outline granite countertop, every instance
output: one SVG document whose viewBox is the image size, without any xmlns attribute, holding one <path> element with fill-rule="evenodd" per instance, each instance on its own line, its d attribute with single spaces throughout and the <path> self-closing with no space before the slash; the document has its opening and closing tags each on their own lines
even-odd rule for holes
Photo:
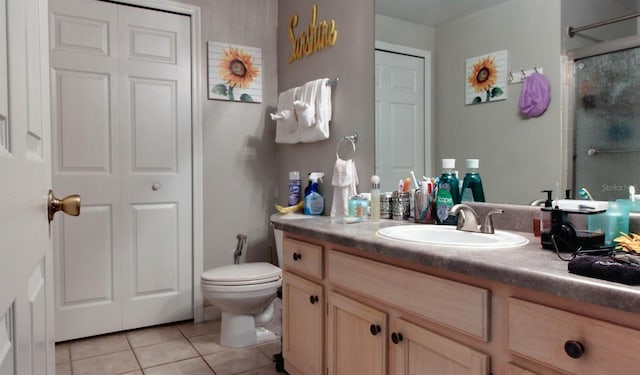
<svg viewBox="0 0 640 375">
<path fill-rule="evenodd" d="M 570 274 L 567 270 L 567 262 L 560 260 L 554 252 L 540 248 L 540 239 L 530 233 L 518 232 L 530 240 L 528 244 L 517 248 L 489 249 L 476 249 L 452 247 L 438 247 L 421 244 L 384 239 L 376 235 L 376 231 L 383 227 L 398 225 L 421 225 L 404 221 L 382 220 L 378 222 L 364 222 L 353 224 L 341 224 L 332 221 L 330 217 L 289 214 L 272 216 L 272 222 L 275 228 L 320 241 L 328 241 L 336 244 L 358 249 L 365 252 L 435 267 L 450 271 L 585 302 L 640 314 L 640 287 L 633 286 Z"/>
</svg>

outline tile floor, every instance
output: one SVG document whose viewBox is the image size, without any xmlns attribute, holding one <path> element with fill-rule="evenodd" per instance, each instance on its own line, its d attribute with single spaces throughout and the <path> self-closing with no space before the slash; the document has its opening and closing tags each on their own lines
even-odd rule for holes
<svg viewBox="0 0 640 375">
<path fill-rule="evenodd" d="M 271 357 L 281 351 L 280 340 L 257 346 L 240 349 L 228 349 L 218 345 L 220 321 L 210 321 L 198 324 L 189 321 L 183 322 L 69 341 L 56 344 L 56 375 L 114 375 L 119 374 L 138 375 L 278 375 Z"/>
</svg>

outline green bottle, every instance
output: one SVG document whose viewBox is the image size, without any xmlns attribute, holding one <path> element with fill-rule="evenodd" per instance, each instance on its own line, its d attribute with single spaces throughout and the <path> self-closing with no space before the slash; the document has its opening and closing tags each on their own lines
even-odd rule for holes
<svg viewBox="0 0 640 375">
<path fill-rule="evenodd" d="M 457 225 L 457 215 L 450 215 L 449 211 L 451 207 L 461 202 L 460 195 L 459 181 L 455 173 L 455 159 L 442 159 L 442 164 L 443 172 L 437 183 L 436 204 L 436 224 Z"/>
<path fill-rule="evenodd" d="M 467 172 L 463 180 L 461 202 L 485 202 L 485 200 L 481 178 L 477 170 L 479 166 L 479 159 L 466 159 Z"/>
</svg>

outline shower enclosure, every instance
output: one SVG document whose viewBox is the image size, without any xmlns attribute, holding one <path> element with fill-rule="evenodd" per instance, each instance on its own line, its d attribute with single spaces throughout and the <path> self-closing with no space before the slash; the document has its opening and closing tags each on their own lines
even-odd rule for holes
<svg viewBox="0 0 640 375">
<path fill-rule="evenodd" d="M 572 154 L 573 168 L 573 191 L 585 187 L 596 200 L 612 200 L 628 197 L 630 184 L 636 187 L 636 191 L 640 194 L 640 37 L 632 37 L 568 53 L 573 74 L 573 84 L 569 91 L 572 96 L 573 140 Z"/>
</svg>

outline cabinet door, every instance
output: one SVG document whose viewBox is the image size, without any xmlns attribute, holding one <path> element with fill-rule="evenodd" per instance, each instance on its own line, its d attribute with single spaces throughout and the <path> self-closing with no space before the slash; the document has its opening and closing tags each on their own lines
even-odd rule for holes
<svg viewBox="0 0 640 375">
<path fill-rule="evenodd" d="M 353 375 L 357 374 L 376 375 L 382 375 L 386 373 L 386 351 L 387 317 L 385 313 L 348 298 L 336 293 L 330 292 L 328 296 L 329 311 L 327 328 L 328 342 L 327 347 L 328 375 Z"/>
<path fill-rule="evenodd" d="M 396 319 L 392 327 L 390 350 L 391 374 L 414 375 L 421 374 L 456 375 L 489 374 L 489 356 L 416 325 L 402 319 Z"/>
<path fill-rule="evenodd" d="M 323 326 L 324 308 L 323 287 L 288 272 L 284 272 L 283 288 L 283 356 L 286 362 L 285 366 L 288 372 L 292 374 L 301 373 L 307 375 L 321 375 L 323 371 Z M 291 370 L 287 365 L 296 367 Z"/>
</svg>

